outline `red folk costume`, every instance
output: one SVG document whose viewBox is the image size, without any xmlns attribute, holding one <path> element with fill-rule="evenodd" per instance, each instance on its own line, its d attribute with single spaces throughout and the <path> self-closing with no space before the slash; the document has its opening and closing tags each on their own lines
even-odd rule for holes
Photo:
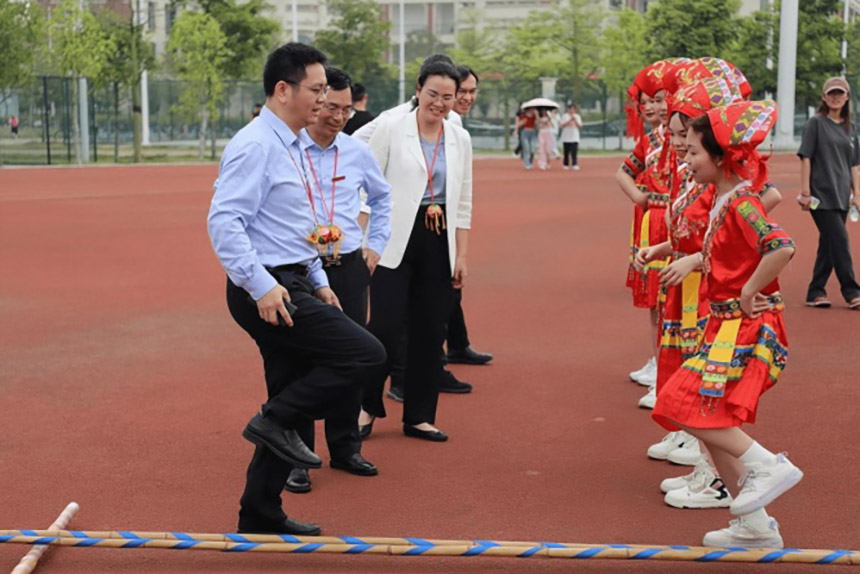
<svg viewBox="0 0 860 574">
<path fill-rule="evenodd" d="M 707 112 L 718 143 L 725 152 L 726 169 L 748 179 L 728 193 L 715 198 L 702 251 L 711 311 L 701 348 L 674 373 L 660 390 L 652 417 L 668 430 L 677 430 L 676 422 L 694 428 L 723 428 L 755 422 L 758 402 L 761 395 L 776 383 L 786 364 L 788 346 L 782 316 L 783 305 L 776 278 L 761 291 L 769 297 L 773 307 L 756 318 L 745 317 L 740 306 L 740 293 L 765 255 L 775 250 L 794 246 L 793 242 L 777 224 L 766 216 L 758 194 L 751 190 L 761 188 L 766 176 L 766 167 L 755 149 L 764 139 L 776 120 L 777 112 L 775 101 L 739 102 Z"/>
<path fill-rule="evenodd" d="M 698 348 L 710 310 L 701 271 L 692 271 L 680 285 L 665 287 L 660 311 L 661 331 L 656 384 L 658 393 L 663 385 L 681 366 L 684 361 L 692 357 Z M 698 185 L 691 181 L 686 169 L 679 169 L 672 178 L 671 203 L 668 216 L 669 236 L 672 246 L 672 259 L 676 260 L 701 251 L 709 220 L 709 214 L 713 200 L 713 186 Z M 738 88 L 720 78 L 710 77 L 681 87 L 669 99 L 669 118 L 675 113 L 684 114 L 692 120 L 714 108 L 730 104 L 741 99 L 741 94 Z"/>
<path fill-rule="evenodd" d="M 636 138 L 637 144 L 622 166 L 623 170 L 634 179 L 638 188 L 648 194 L 648 203 L 645 209 L 636 204 L 632 222 L 627 284 L 632 289 L 634 306 L 644 308 L 656 308 L 659 282 L 656 275 L 662 267 L 659 262 L 649 265 L 644 274 L 634 270 L 633 263 L 638 249 L 649 247 L 655 239 L 658 243 L 665 240 L 666 230 L 662 211 L 668 202 L 668 184 L 665 172 L 657 169 L 662 150 L 664 135 L 663 127 L 652 131 L 645 137 L 644 126 L 639 107 L 639 100 L 643 93 L 654 99 L 657 93 L 664 90 L 661 78 L 676 65 L 689 61 L 685 58 L 671 58 L 653 63 L 639 72 L 628 91 L 629 100 L 627 108 L 627 136 Z M 659 213 L 649 214 L 652 209 L 660 209 Z"/>
</svg>

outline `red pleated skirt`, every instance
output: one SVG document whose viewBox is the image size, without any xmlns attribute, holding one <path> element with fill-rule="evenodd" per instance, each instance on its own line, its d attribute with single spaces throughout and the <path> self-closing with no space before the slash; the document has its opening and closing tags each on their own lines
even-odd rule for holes
<svg viewBox="0 0 860 574">
<path fill-rule="evenodd" d="M 662 426 L 671 431 L 679 430 L 678 424 L 693 428 L 727 428 L 755 422 L 758 404 L 761 395 L 776 383 L 786 364 L 788 349 L 787 340 L 781 311 L 770 311 L 755 319 L 744 318 L 739 330 L 724 396 L 716 400 L 700 395 L 699 391 L 709 352 L 723 321 L 712 315 L 706 325 L 703 344 L 695 355 L 683 363 L 658 390 L 656 406 L 652 412 L 652 418 Z"/>
<path fill-rule="evenodd" d="M 696 333 L 682 333 L 683 308 L 682 285 L 664 287 L 665 294 L 661 309 L 660 323 L 661 327 L 656 382 L 658 393 L 669 378 L 680 368 L 684 361 L 691 358 L 695 353 L 700 345 L 710 312 L 710 308 L 706 295 L 706 284 L 703 277 L 699 291 Z M 685 354 L 682 343 L 685 337 L 694 337 L 700 342 L 692 349 L 692 353 Z"/>
</svg>

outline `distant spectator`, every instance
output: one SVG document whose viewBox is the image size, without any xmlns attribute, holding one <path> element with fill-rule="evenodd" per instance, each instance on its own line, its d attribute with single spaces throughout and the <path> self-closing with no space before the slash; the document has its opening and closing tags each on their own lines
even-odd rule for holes
<svg viewBox="0 0 860 574">
<path fill-rule="evenodd" d="M 352 97 L 354 112 L 352 116 L 347 122 L 342 131 L 348 135 L 351 135 L 362 126 L 372 121 L 375 116 L 367 111 L 368 95 L 367 91 L 364 85 L 358 83 L 353 85 L 352 90 Z"/>
<path fill-rule="evenodd" d="M 263 105 L 259 103 L 255 103 L 252 112 L 251 120 L 259 116 L 261 112 L 262 106 Z"/>
<path fill-rule="evenodd" d="M 561 117 L 561 140 L 563 147 L 564 158 L 563 163 L 563 169 L 567 170 L 571 168 L 577 171 L 579 170 L 577 155 L 580 139 L 580 129 L 583 125 L 577 104 L 571 103 L 568 107 L 568 111 Z"/>
<path fill-rule="evenodd" d="M 551 113 L 546 109 L 540 109 L 539 114 L 536 120 L 536 126 L 538 130 L 538 168 L 545 171 L 549 169 L 552 157 L 553 137 L 553 123 Z"/>
<path fill-rule="evenodd" d="M 11 130 L 12 136 L 16 140 L 18 136 L 18 129 L 19 123 L 18 119 L 16 115 L 11 115 L 9 122 Z"/>
</svg>

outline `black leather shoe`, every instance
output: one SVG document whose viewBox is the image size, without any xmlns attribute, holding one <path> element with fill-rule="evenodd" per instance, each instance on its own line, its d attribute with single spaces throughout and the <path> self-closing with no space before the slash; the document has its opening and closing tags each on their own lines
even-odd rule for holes
<svg viewBox="0 0 860 574">
<path fill-rule="evenodd" d="M 404 402 L 404 395 L 403 390 L 399 387 L 391 385 L 386 393 L 387 397 L 397 402 L 402 403 Z"/>
<path fill-rule="evenodd" d="M 294 429 L 285 429 L 273 421 L 264 417 L 261 413 L 257 413 L 251 420 L 243 431 L 243 437 L 255 444 L 268 447 L 274 454 L 298 468 L 322 468 L 321 459 L 307 447 Z"/>
<path fill-rule="evenodd" d="M 448 350 L 447 355 L 447 361 L 450 363 L 476 365 L 483 365 L 488 363 L 493 359 L 493 355 L 489 353 L 481 353 L 474 350 L 469 346 L 461 350 Z"/>
<path fill-rule="evenodd" d="M 310 492 L 312 486 L 308 470 L 295 468 L 291 471 L 285 484 L 284 489 L 289 492 L 298 494 Z"/>
<path fill-rule="evenodd" d="M 373 428 L 373 425 L 375 421 L 375 416 L 371 421 L 371 422 L 365 425 L 359 425 L 359 436 L 362 440 L 368 438 L 372 432 Z"/>
<path fill-rule="evenodd" d="M 330 464 L 331 468 L 345 471 L 351 474 L 362 476 L 375 476 L 379 473 L 377 467 L 362 457 L 361 453 L 356 453 L 346 459 L 331 459 Z"/>
<path fill-rule="evenodd" d="M 254 523 L 240 519 L 238 533 L 257 534 L 288 534 L 300 536 L 317 536 L 321 534 L 322 530 L 318 524 L 301 522 L 287 517 L 282 523 L 268 525 L 260 523 Z"/>
<path fill-rule="evenodd" d="M 470 383 L 459 381 L 449 370 L 443 370 L 443 376 L 439 388 L 439 392 L 457 394 L 467 394 L 473 391 L 473 387 Z"/>
<path fill-rule="evenodd" d="M 404 424 L 403 427 L 403 431 L 406 436 L 412 437 L 434 442 L 444 442 L 448 440 L 448 435 L 443 432 L 438 430 L 434 431 L 425 431 L 418 429 L 412 425 Z"/>
</svg>

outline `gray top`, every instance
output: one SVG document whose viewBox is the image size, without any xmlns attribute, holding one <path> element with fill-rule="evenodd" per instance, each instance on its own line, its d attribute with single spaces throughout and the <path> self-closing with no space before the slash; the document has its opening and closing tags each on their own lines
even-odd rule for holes
<svg viewBox="0 0 860 574">
<path fill-rule="evenodd" d="M 440 136 L 439 147 L 433 172 L 434 203 L 442 205 L 446 203 L 446 161 L 444 136 Z M 428 167 L 432 164 L 434 150 L 436 146 L 436 142 L 428 142 L 420 137 L 421 144 L 426 160 Z M 420 205 L 431 205 L 431 198 L 428 179 L 428 183 L 425 188 L 425 192 Z"/>
<path fill-rule="evenodd" d="M 860 145 L 856 131 L 852 129 L 851 134 L 847 134 L 842 124 L 835 122 L 828 117 L 817 113 L 808 120 L 803 132 L 800 148 L 796 154 L 802 158 L 809 158 L 811 162 L 810 189 L 811 195 L 822 201 L 818 209 L 849 211 L 850 199 L 852 182 L 851 168 L 860 164 Z"/>
</svg>

